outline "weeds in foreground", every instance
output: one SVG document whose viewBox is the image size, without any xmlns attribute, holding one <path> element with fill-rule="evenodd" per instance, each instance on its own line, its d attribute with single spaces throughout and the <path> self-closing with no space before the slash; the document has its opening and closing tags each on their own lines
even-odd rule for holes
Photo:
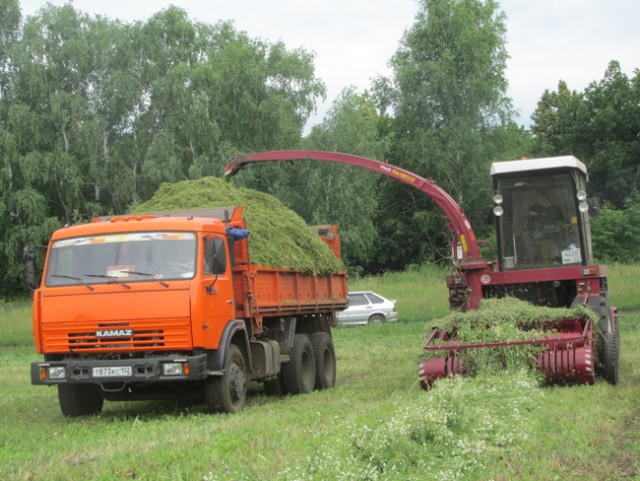
<svg viewBox="0 0 640 481">
<path fill-rule="evenodd" d="M 426 395 L 404 400 L 395 404 L 393 415 L 379 420 L 372 425 L 346 425 L 344 431 L 352 433 L 345 441 L 330 439 L 322 431 L 316 433 L 316 449 L 307 459 L 297 465 L 281 470 L 274 479 L 281 481 L 317 481 L 330 479 L 340 481 L 419 480 L 449 481 L 462 479 L 469 476 L 476 480 L 494 462 L 507 456 L 519 454 L 529 435 L 528 415 L 540 405 L 543 394 L 535 377 L 527 370 L 504 372 L 500 375 L 480 376 L 474 378 L 452 377 L 438 381 Z M 203 481 L 242 480 L 255 479 L 256 472 L 232 472 L 226 470 L 218 473 L 210 472 L 203 477 Z"/>
</svg>

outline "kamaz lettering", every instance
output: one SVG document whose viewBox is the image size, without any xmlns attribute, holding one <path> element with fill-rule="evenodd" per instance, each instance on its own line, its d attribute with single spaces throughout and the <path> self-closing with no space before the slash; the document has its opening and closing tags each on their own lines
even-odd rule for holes
<svg viewBox="0 0 640 481">
<path fill-rule="evenodd" d="M 130 337 L 134 335 L 134 329 L 112 329 L 110 330 L 99 330 L 95 331 L 95 336 L 98 338 L 127 337 Z"/>
</svg>

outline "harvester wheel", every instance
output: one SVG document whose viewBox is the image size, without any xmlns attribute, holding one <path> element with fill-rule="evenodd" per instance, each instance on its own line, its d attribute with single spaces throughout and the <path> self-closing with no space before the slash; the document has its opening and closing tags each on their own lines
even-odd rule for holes
<svg viewBox="0 0 640 481">
<path fill-rule="evenodd" d="M 316 370 L 315 383 L 315 389 L 319 390 L 331 388 L 335 386 L 336 378 L 336 359 L 334 347 L 331 335 L 327 332 L 316 332 L 311 335 L 311 340 Z"/>
<path fill-rule="evenodd" d="M 232 413 L 243 409 L 246 403 L 246 397 L 248 384 L 244 357 L 237 345 L 231 343 L 227 354 L 228 360 L 224 374 L 220 376 L 211 377 L 207 378 L 205 385 L 205 395 L 208 407 L 213 412 L 219 412 Z"/>
<path fill-rule="evenodd" d="M 104 400 L 98 385 L 90 384 L 60 384 L 58 387 L 58 396 L 60 408 L 64 416 L 69 417 L 74 417 L 98 414 L 102 411 Z"/>
<path fill-rule="evenodd" d="M 383 314 L 375 314 L 371 316 L 370 316 L 368 320 L 368 324 L 371 325 L 381 325 L 385 323 L 386 319 Z"/>
<path fill-rule="evenodd" d="M 286 392 L 293 394 L 308 393 L 313 390 L 315 383 L 316 371 L 312 346 L 309 337 L 305 334 L 295 334 L 290 355 L 290 361 L 282 365 L 282 374 L 283 382 Z"/>
<path fill-rule="evenodd" d="M 604 370 L 603 374 L 605 379 L 611 384 L 616 385 L 619 380 L 619 352 L 620 348 L 619 339 L 619 329 L 614 330 L 603 334 L 603 351 L 604 357 L 603 362 L 604 366 Z"/>
</svg>

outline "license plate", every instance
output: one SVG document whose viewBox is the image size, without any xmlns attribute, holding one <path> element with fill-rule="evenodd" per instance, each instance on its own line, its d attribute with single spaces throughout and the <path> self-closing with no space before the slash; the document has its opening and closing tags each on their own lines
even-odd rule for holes
<svg viewBox="0 0 640 481">
<path fill-rule="evenodd" d="M 93 371 L 93 377 L 127 377 L 132 375 L 132 370 L 131 366 L 118 366 L 116 367 L 94 367 L 92 373 Z"/>
</svg>

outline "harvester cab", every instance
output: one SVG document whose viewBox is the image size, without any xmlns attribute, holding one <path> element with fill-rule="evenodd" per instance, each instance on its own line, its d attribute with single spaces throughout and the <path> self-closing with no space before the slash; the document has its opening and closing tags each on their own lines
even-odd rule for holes
<svg viewBox="0 0 640 481">
<path fill-rule="evenodd" d="M 587 171 L 585 165 L 573 156 L 493 163 L 491 170 L 494 186 L 494 204 L 493 213 L 496 219 L 499 265 L 501 271 L 556 268 L 562 266 L 587 265 L 593 263 L 589 222 L 589 205 L 596 205 L 586 194 Z"/>
</svg>

